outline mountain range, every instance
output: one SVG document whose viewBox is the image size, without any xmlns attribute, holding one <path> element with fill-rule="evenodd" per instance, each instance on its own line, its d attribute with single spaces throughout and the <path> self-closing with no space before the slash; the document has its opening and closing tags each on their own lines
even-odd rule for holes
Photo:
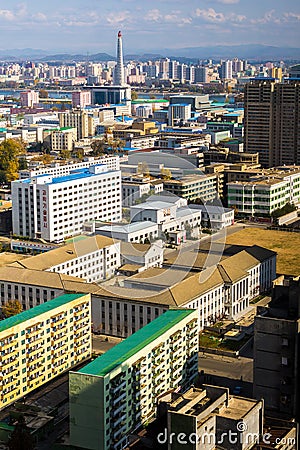
<svg viewBox="0 0 300 450">
<path fill-rule="evenodd" d="M 251 61 L 284 60 L 290 60 L 295 61 L 300 60 L 300 48 L 280 47 L 257 44 L 244 45 L 236 45 L 228 46 L 222 45 L 206 47 L 189 47 L 177 49 L 155 49 L 150 52 L 141 51 L 125 55 L 125 60 L 137 60 L 144 61 L 162 58 L 163 57 L 175 58 L 183 62 L 194 62 L 200 59 L 211 59 L 216 60 L 237 57 Z M 53 53 L 39 49 L 26 48 L 22 49 L 0 50 L 0 60 L 5 61 L 22 61 L 31 60 L 45 62 L 75 62 L 88 60 L 92 62 L 103 62 L 112 61 L 117 58 L 107 53 L 86 54 L 80 53 L 76 54 L 68 53 Z"/>
</svg>

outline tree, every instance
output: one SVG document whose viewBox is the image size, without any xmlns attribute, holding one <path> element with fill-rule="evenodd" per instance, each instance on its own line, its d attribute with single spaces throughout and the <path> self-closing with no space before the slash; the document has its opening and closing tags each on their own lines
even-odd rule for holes
<svg viewBox="0 0 300 450">
<path fill-rule="evenodd" d="M 20 313 L 22 311 L 22 307 L 21 303 L 17 300 L 16 299 L 14 300 L 8 300 L 2 308 L 2 312 L 5 317 L 7 318 L 15 315 Z"/>
<path fill-rule="evenodd" d="M 160 172 L 161 178 L 165 180 L 170 180 L 172 178 L 172 174 L 170 169 L 162 168 Z"/>
<path fill-rule="evenodd" d="M 106 141 L 103 139 L 97 139 L 92 142 L 91 147 L 93 149 L 92 154 L 94 156 L 100 156 L 104 154 L 105 153 Z"/>
<path fill-rule="evenodd" d="M 9 182 L 14 180 L 18 178 L 19 162 L 18 156 L 26 153 L 25 146 L 24 142 L 20 140 L 14 139 L 7 139 L 0 144 L 0 169 L 5 175 L 6 181 Z"/>
<path fill-rule="evenodd" d="M 149 176 L 150 174 L 148 164 L 144 161 L 138 163 L 137 172 L 137 173 L 142 175 L 145 176 Z"/>
<path fill-rule="evenodd" d="M 39 97 L 42 98 L 48 98 L 49 96 L 49 95 L 48 91 L 44 89 L 40 89 L 39 93 Z"/>
<path fill-rule="evenodd" d="M 132 90 L 131 95 L 131 100 L 133 101 L 138 99 L 138 93 L 136 91 Z"/>
<path fill-rule="evenodd" d="M 10 450 L 34 450 L 35 447 L 33 438 L 28 427 L 27 427 L 24 416 L 20 416 L 14 430 L 11 435 L 9 440 L 7 444 L 9 449 Z"/>
</svg>

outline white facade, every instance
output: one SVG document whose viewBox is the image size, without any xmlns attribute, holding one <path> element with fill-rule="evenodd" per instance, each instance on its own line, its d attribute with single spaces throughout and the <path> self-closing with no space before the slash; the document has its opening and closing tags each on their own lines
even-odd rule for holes
<svg viewBox="0 0 300 450">
<path fill-rule="evenodd" d="M 104 156 L 99 158 L 89 157 L 84 161 L 79 163 L 72 163 L 63 165 L 56 163 L 50 166 L 45 167 L 41 167 L 34 169 L 24 169 L 19 172 L 19 179 L 25 179 L 30 178 L 41 175 L 46 174 L 52 175 L 54 177 L 64 176 L 69 174 L 73 171 L 81 169 L 87 168 L 96 164 L 105 164 L 109 170 L 119 170 L 119 156 Z"/>
<path fill-rule="evenodd" d="M 145 270 L 151 267 L 162 267 L 163 262 L 164 248 L 162 240 L 157 240 L 151 245 L 143 244 L 121 243 L 121 259 L 122 265 L 127 264 L 140 265 L 143 270 Z"/>
<path fill-rule="evenodd" d="M 234 224 L 234 209 L 224 208 L 220 206 L 200 205 L 193 205 L 193 204 L 189 206 L 193 210 L 201 210 L 202 214 L 202 223 L 206 226 L 210 226 L 210 228 L 219 230 Z"/>
<path fill-rule="evenodd" d="M 145 241 L 145 239 L 154 240 L 158 238 L 158 224 L 148 221 L 144 221 L 142 222 L 135 222 L 128 224 L 116 224 L 106 225 L 94 223 L 95 224 L 84 224 L 84 231 L 88 231 L 91 232 L 116 239 L 126 242 L 140 243 Z"/>
<path fill-rule="evenodd" d="M 162 201 L 147 201 L 147 202 L 130 207 L 131 221 L 134 222 L 151 221 L 157 224 L 161 232 L 168 233 L 174 231 L 188 229 L 200 229 L 201 225 L 201 210 L 191 209 L 187 206 L 178 207 L 176 203 L 169 203 Z"/>
<path fill-rule="evenodd" d="M 91 220 L 120 221 L 122 215 L 121 192 L 121 171 L 108 171 L 107 166 L 103 164 L 90 167 L 80 171 L 73 172 L 66 176 L 56 178 L 47 174 L 29 179 L 12 182 L 12 196 L 13 234 L 34 238 L 38 237 L 51 242 L 59 242 L 68 237 L 81 233 L 83 222 Z"/>
</svg>

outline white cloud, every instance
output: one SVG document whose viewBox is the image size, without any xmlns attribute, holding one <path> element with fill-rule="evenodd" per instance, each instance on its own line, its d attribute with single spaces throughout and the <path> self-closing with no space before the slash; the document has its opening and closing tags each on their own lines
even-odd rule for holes
<svg viewBox="0 0 300 450">
<path fill-rule="evenodd" d="M 15 16 L 13 12 L 9 10 L 0 10 L 0 18 L 2 18 L 6 20 L 10 21 L 15 19 Z"/>
<path fill-rule="evenodd" d="M 205 20 L 206 21 L 210 22 L 217 23 L 225 22 L 225 16 L 223 13 L 219 13 L 214 10 L 213 8 L 203 9 L 197 8 L 195 12 L 196 16 Z"/>
<path fill-rule="evenodd" d="M 240 0 L 214 0 L 217 1 L 218 3 L 227 4 L 235 4 L 239 3 Z"/>
<path fill-rule="evenodd" d="M 122 11 L 114 13 L 110 13 L 106 18 L 106 19 L 109 24 L 110 25 L 114 26 L 116 25 L 123 24 L 126 22 L 130 22 L 132 17 L 132 15 L 129 11 L 125 10 L 127 11 Z"/>
</svg>

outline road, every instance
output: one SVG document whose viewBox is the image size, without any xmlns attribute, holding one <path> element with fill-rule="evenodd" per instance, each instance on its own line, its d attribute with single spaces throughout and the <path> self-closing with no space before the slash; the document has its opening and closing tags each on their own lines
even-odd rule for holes
<svg viewBox="0 0 300 450">
<path fill-rule="evenodd" d="M 253 368 L 253 359 L 242 357 L 238 358 L 234 358 L 216 355 L 212 355 L 207 353 L 203 354 L 202 351 L 199 355 L 199 372 L 204 371 L 204 375 L 201 378 L 201 382 L 213 384 L 230 388 L 231 392 L 235 386 L 242 386 L 243 390 L 241 394 L 250 397 L 252 396 Z"/>
</svg>

